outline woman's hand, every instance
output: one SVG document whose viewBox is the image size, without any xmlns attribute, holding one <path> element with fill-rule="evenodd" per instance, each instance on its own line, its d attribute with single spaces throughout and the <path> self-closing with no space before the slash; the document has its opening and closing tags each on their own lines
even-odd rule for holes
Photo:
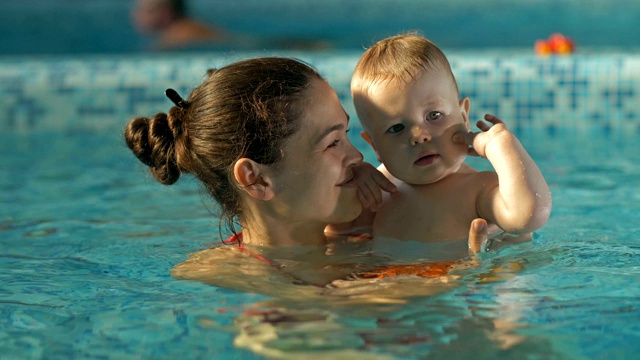
<svg viewBox="0 0 640 360">
<path fill-rule="evenodd" d="M 474 255 L 482 251 L 482 250 L 486 245 L 488 241 L 488 224 L 486 220 L 481 218 L 477 218 L 472 221 L 469 232 L 468 246 L 470 255 Z"/>
</svg>

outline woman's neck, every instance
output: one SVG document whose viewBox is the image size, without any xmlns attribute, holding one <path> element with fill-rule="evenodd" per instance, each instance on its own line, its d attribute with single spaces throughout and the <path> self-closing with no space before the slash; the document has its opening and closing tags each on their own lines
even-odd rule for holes
<svg viewBox="0 0 640 360">
<path fill-rule="evenodd" d="M 324 233 L 325 224 L 306 223 L 304 224 L 289 223 L 275 220 L 276 219 L 256 219 L 255 217 L 248 221 L 241 221 L 243 228 L 243 244 L 260 245 L 276 247 L 309 246 L 322 246 L 326 244 L 326 240 Z"/>
</svg>

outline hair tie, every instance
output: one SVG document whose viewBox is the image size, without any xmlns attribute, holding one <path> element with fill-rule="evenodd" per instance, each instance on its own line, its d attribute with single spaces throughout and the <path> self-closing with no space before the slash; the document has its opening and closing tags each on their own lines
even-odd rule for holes
<svg viewBox="0 0 640 360">
<path fill-rule="evenodd" d="M 177 106 L 183 109 L 187 109 L 189 105 L 189 103 L 180 96 L 174 89 L 169 88 L 165 90 L 165 95 Z"/>
</svg>

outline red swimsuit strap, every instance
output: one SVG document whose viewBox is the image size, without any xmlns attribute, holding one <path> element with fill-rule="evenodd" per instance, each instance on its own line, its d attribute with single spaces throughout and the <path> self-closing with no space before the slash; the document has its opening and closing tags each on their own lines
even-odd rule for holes
<svg viewBox="0 0 640 360">
<path fill-rule="evenodd" d="M 349 238 L 353 238 L 365 240 L 373 240 L 373 235 L 366 233 L 350 233 L 352 234 L 347 234 L 345 235 Z"/>
<path fill-rule="evenodd" d="M 243 237 L 242 236 L 242 232 L 233 235 L 228 239 L 223 241 L 226 244 L 232 244 L 237 243 L 240 251 L 244 252 L 250 256 L 266 263 L 270 266 L 275 268 L 279 270 L 284 267 L 282 265 L 274 264 L 270 260 L 259 254 L 254 253 L 244 247 L 244 245 L 242 241 Z"/>
</svg>

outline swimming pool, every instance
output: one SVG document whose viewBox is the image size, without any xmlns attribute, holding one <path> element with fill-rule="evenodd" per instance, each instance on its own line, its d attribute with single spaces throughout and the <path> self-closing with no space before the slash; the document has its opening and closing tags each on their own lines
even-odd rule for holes
<svg viewBox="0 0 640 360">
<path fill-rule="evenodd" d="M 635 55 L 587 56 L 541 59 L 524 54 L 452 54 L 452 65 L 464 94 L 472 97 L 473 118 L 493 110 L 512 127 L 546 176 L 554 197 L 553 216 L 532 242 L 508 247 L 481 255 L 480 267 L 460 271 L 458 284 L 436 295 L 411 298 L 404 304 L 373 304 L 347 310 L 329 303 L 281 302 L 267 304 L 265 296 L 237 292 L 170 278 L 169 270 L 189 254 L 219 241 L 213 205 L 188 177 L 174 187 L 161 187 L 131 155 L 121 139 L 122 126 L 131 115 L 167 111 L 169 104 L 161 92 L 170 85 L 184 92 L 211 66 L 259 54 L 205 54 L 170 57 L 90 57 L 8 60 L 2 62 L 2 124 L 5 130 L 0 135 L 0 314 L 0 346 L 6 359 L 45 358 L 254 358 L 290 356 L 294 358 L 440 358 L 627 359 L 640 352 L 640 233 L 638 217 L 640 210 L 640 155 L 637 150 L 638 118 L 632 110 L 640 93 Z M 358 54 L 350 51 L 322 54 L 286 53 L 314 63 L 335 87 L 352 117 L 347 85 Z M 358 124 L 353 124 L 352 139 L 370 162 L 374 160 L 372 152 L 357 138 Z"/>
</svg>

